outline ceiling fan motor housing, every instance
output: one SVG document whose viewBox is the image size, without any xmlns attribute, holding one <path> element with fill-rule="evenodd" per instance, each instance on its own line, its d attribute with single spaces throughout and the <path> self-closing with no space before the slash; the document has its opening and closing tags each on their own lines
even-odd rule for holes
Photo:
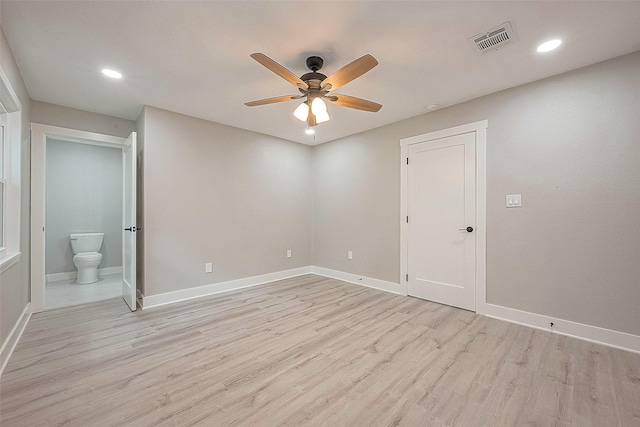
<svg viewBox="0 0 640 427">
<path fill-rule="evenodd" d="M 314 72 L 319 71 L 322 67 L 324 62 L 322 58 L 317 56 L 311 56 L 307 58 L 306 63 L 307 67 Z"/>
<path fill-rule="evenodd" d="M 322 73 L 314 72 L 310 72 L 301 76 L 300 79 L 304 81 L 310 88 L 315 89 L 320 89 L 320 83 L 328 77 Z"/>
<path fill-rule="evenodd" d="M 328 77 L 322 73 L 316 72 L 322 68 L 324 62 L 322 58 L 317 56 L 311 56 L 307 58 L 306 63 L 307 67 L 312 71 L 305 74 L 299 78 L 304 81 L 308 85 L 309 89 L 319 89 L 321 82 Z M 301 90 L 302 93 L 306 92 Z"/>
</svg>

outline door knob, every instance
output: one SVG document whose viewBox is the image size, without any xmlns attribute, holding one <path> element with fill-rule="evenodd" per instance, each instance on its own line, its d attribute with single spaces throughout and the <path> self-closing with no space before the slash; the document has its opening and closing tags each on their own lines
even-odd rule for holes
<svg viewBox="0 0 640 427">
<path fill-rule="evenodd" d="M 473 232 L 473 227 L 469 226 L 465 228 L 459 228 L 458 230 L 460 231 Z"/>
<path fill-rule="evenodd" d="M 136 227 L 134 226 L 131 227 L 123 229 L 126 231 L 136 232 L 134 231 L 136 231 Z"/>
</svg>

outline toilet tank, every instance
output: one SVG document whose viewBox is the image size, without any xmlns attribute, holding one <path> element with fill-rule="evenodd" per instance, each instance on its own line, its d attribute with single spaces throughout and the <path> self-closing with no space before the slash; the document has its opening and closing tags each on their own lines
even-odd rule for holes
<svg viewBox="0 0 640 427">
<path fill-rule="evenodd" d="M 72 247 L 73 254 L 83 253 L 88 252 L 99 252 L 101 245 L 102 245 L 104 233 L 75 233 L 70 235 L 70 239 Z"/>
</svg>

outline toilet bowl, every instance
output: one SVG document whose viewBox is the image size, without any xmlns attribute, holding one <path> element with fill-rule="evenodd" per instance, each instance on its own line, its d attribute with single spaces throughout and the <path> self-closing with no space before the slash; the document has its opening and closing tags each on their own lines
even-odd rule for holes
<svg viewBox="0 0 640 427">
<path fill-rule="evenodd" d="M 98 278 L 97 268 L 102 259 L 102 254 L 98 252 L 102 244 L 104 233 L 75 233 L 70 235 L 72 250 L 74 254 L 73 261 L 78 271 L 77 284 L 87 284 L 97 282 Z"/>
<path fill-rule="evenodd" d="M 97 282 L 98 280 L 97 268 L 102 259 L 102 254 L 95 252 L 88 252 L 84 253 L 79 253 L 73 257 L 73 261 L 78 271 L 77 283 L 82 284 L 87 284 Z"/>
</svg>

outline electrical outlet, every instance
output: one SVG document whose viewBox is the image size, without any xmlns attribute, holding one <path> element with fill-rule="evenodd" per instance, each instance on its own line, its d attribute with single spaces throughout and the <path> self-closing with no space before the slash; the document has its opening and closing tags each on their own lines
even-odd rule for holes
<svg viewBox="0 0 640 427">
<path fill-rule="evenodd" d="M 292 251 L 293 250 L 289 249 L 287 251 L 287 258 L 291 258 L 292 256 Z"/>
<path fill-rule="evenodd" d="M 354 259 L 353 258 L 353 253 L 350 249 L 347 254 L 347 258 L 350 260 Z"/>
<path fill-rule="evenodd" d="M 206 263 L 205 266 L 205 273 L 211 273 L 213 271 L 212 264 L 213 263 Z"/>
</svg>

